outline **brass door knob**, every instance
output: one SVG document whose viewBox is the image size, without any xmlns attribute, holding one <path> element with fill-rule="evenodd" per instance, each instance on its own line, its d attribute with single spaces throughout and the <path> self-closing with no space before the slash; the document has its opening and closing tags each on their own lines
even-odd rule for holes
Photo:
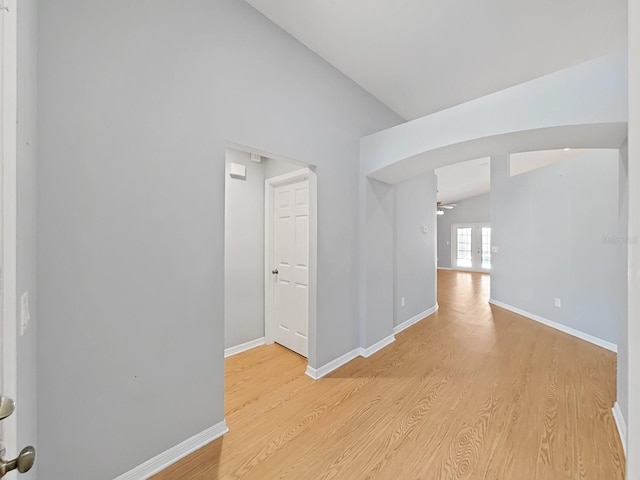
<svg viewBox="0 0 640 480">
<path fill-rule="evenodd" d="M 0 399 L 0 420 L 4 419 L 11 415 L 15 410 L 15 403 L 13 399 L 7 397 L 1 396 Z"/>
<path fill-rule="evenodd" d="M 4 477 L 9 472 L 16 469 L 21 473 L 24 473 L 30 470 L 34 464 L 35 460 L 35 448 L 31 446 L 26 446 L 20 453 L 17 458 L 7 461 L 0 459 L 0 478 Z"/>
</svg>

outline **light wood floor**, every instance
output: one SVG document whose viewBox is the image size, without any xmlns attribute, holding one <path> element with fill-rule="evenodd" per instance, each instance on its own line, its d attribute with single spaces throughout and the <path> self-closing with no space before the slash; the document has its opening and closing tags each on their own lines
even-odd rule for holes
<svg viewBox="0 0 640 480">
<path fill-rule="evenodd" d="M 231 432 L 159 474 L 154 480 L 271 479 L 378 479 L 411 480 L 495 479 L 500 480 L 565 479 L 623 480 L 625 462 L 610 409 L 615 399 L 615 354 L 496 307 L 488 306 L 488 275 L 438 271 L 440 311 L 397 336 L 397 341 L 369 359 L 358 358 L 316 383 L 304 375 L 306 361 L 278 345 L 261 347 L 226 360 L 226 418 Z"/>
</svg>

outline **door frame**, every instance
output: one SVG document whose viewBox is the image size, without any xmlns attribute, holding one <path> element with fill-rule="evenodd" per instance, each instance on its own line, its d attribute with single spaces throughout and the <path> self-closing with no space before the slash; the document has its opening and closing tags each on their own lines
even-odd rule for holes
<svg viewBox="0 0 640 480">
<path fill-rule="evenodd" d="M 17 234 L 17 0 L 2 0 L 0 14 L 0 85 L 0 187 L 2 191 L 0 195 L 0 266 L 1 272 L 0 277 L 0 327 L 2 368 L 0 372 L 0 393 L 17 401 Z M 14 455 L 17 450 L 17 411 L 0 424 L 3 445 L 7 448 L 7 456 Z"/>
<path fill-rule="evenodd" d="M 457 265 L 457 228 L 471 228 L 473 229 L 485 227 L 491 227 L 491 224 L 487 222 L 462 222 L 451 225 L 451 265 L 452 269 L 457 270 L 485 273 L 490 273 L 492 269 L 484 269 L 479 266 L 477 268 L 461 267 Z"/>
<path fill-rule="evenodd" d="M 274 296 L 273 274 L 271 273 L 274 263 L 274 227 L 273 216 L 275 201 L 275 188 L 281 186 L 307 180 L 309 189 L 309 283 L 308 290 L 309 294 L 308 305 L 308 361 L 315 360 L 316 350 L 315 346 L 317 311 L 317 177 L 314 171 L 309 168 L 303 168 L 298 170 L 265 180 L 265 329 L 265 344 L 274 344 L 275 333 Z"/>
</svg>

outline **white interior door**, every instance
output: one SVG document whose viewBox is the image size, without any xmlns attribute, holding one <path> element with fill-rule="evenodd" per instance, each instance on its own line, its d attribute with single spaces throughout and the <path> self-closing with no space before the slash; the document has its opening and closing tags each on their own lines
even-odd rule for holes
<svg viewBox="0 0 640 480">
<path fill-rule="evenodd" d="M 485 272 L 490 271 L 491 267 L 491 227 L 487 224 L 456 224 L 452 226 L 452 250 L 451 254 L 452 258 L 452 267 L 455 269 Z"/>
<path fill-rule="evenodd" d="M 293 183 L 274 187 L 273 238 L 273 259 L 272 280 L 275 284 L 273 290 L 273 317 L 275 325 L 272 340 L 308 358 L 309 312 L 309 236 L 310 231 L 309 214 L 309 180 L 304 180 Z"/>
</svg>

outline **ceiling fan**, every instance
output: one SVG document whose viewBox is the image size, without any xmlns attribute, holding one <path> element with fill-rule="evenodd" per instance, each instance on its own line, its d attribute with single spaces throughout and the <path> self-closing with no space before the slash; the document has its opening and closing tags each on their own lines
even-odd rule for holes
<svg viewBox="0 0 640 480">
<path fill-rule="evenodd" d="M 437 202 L 437 215 L 443 215 L 444 213 L 444 209 L 448 209 L 448 210 L 452 209 L 458 205 L 454 203 L 448 203 L 446 204 L 442 202 Z"/>
</svg>

